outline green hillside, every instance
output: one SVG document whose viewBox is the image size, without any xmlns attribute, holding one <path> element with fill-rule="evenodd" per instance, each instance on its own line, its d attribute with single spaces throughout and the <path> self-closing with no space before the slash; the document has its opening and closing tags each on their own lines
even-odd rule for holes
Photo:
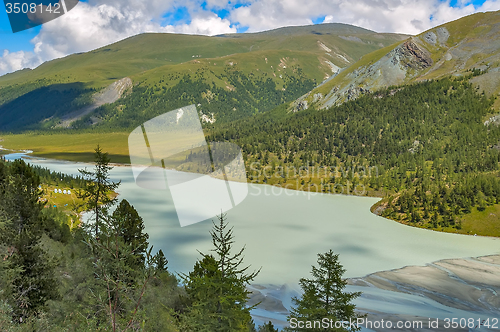
<svg viewBox="0 0 500 332">
<path fill-rule="evenodd" d="M 284 114 L 286 105 L 270 113 L 257 116 L 244 122 L 235 121 L 209 130 L 208 141 L 233 141 L 243 148 L 249 182 L 270 184 L 284 188 L 327 193 L 385 197 L 375 208 L 374 212 L 408 225 L 457 233 L 500 236 L 500 223 L 497 214 L 483 219 L 485 210 L 496 212 L 500 205 L 500 127 L 493 125 L 485 126 L 484 121 L 491 112 L 494 99 L 478 94 L 475 87 L 467 82 L 470 77 L 429 80 L 397 89 L 392 88 L 370 93 L 336 107 L 322 110 L 311 109 L 295 113 Z"/>
<path fill-rule="evenodd" d="M 500 20 L 500 11 L 471 15 L 436 27 L 404 41 L 363 56 L 360 60 L 331 80 L 314 90 L 293 105 L 297 108 L 314 103 L 319 108 L 326 108 L 358 97 L 368 91 L 374 91 L 395 85 L 405 84 L 454 75 L 466 75 L 474 69 L 481 69 L 484 75 L 480 77 L 474 77 L 473 82 L 489 95 L 498 95 L 500 91 Z M 500 103 L 496 102 L 495 108 L 500 111 Z"/>
<path fill-rule="evenodd" d="M 276 100 L 264 107 L 255 102 L 234 105 L 238 113 L 230 117 L 226 112 L 219 117 L 233 119 L 268 110 L 285 101 L 290 101 L 309 91 L 317 84 L 333 74 L 333 69 L 346 67 L 366 54 L 405 37 L 397 34 L 380 34 L 352 26 L 339 24 L 322 24 L 324 25 L 286 28 L 264 33 L 227 35 L 214 37 L 170 34 L 146 34 L 138 35 L 93 51 L 73 55 L 47 62 L 33 70 L 25 70 L 0 77 L 0 130 L 50 129 L 56 127 L 67 114 L 76 112 L 86 105 L 91 105 L 96 92 L 125 77 L 131 77 L 134 86 L 155 89 L 172 88 L 184 77 L 221 88 L 231 90 L 232 86 L 226 83 L 230 79 L 225 72 L 238 70 L 244 77 L 257 85 L 263 85 L 253 80 L 273 81 L 264 87 L 239 89 L 234 97 L 238 99 L 242 94 L 251 94 L 252 98 L 264 101 L 270 98 Z M 109 117 L 97 118 L 92 114 L 77 125 L 107 121 Z M 170 97 L 163 111 L 175 108 L 174 104 L 186 104 Z M 198 91 L 188 99 L 196 100 L 203 91 Z M 289 86 L 285 80 L 300 80 L 293 86 Z M 282 94 L 287 85 L 295 92 Z M 218 120 L 220 112 L 216 110 L 212 112 Z M 14 114 L 22 114 L 22 119 L 14 119 Z M 44 102 L 46 97 L 52 101 L 50 105 Z M 53 94 L 53 86 L 61 95 Z M 290 68 L 284 68 L 285 63 L 290 63 Z M 110 113 L 109 109 L 97 114 Z M 134 88 L 128 92 L 134 94 Z M 151 117 L 158 112 L 151 112 Z"/>
</svg>

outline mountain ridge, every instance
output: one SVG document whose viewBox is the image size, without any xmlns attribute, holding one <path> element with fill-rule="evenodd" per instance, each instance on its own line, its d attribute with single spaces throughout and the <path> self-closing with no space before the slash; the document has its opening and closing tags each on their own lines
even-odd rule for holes
<svg viewBox="0 0 500 332">
<path fill-rule="evenodd" d="M 396 86 L 429 79 L 441 78 L 450 75 L 465 75 L 475 69 L 484 71 L 482 78 L 474 77 L 474 82 L 491 95 L 500 94 L 500 83 L 492 78 L 497 75 L 500 65 L 500 11 L 475 14 L 435 27 L 415 36 L 410 37 L 405 41 L 368 54 L 327 83 L 315 89 L 297 100 L 294 104 L 296 110 L 306 107 L 312 104 L 321 109 L 330 107 L 358 97 L 362 94 L 391 86 Z"/>
<path fill-rule="evenodd" d="M 91 105 L 97 92 L 126 77 L 131 79 L 134 86 L 142 86 L 152 94 L 146 98 L 158 100 L 184 77 L 223 89 L 223 93 L 234 91 L 235 84 L 240 86 L 232 98 L 240 99 L 250 98 L 254 101 L 232 105 L 236 112 L 214 110 L 202 115 L 219 120 L 231 120 L 269 110 L 283 102 L 289 102 L 310 90 L 315 85 L 334 74 L 341 68 L 345 68 L 367 53 L 406 37 L 395 34 L 378 34 L 365 29 L 341 24 L 328 24 L 319 26 L 291 27 L 273 31 L 268 34 L 262 33 L 217 37 L 190 35 L 147 33 L 130 37 L 118 42 L 84 53 L 74 54 L 47 62 L 32 70 L 25 70 L 0 77 L 0 128 L 4 130 L 48 129 L 59 128 L 70 113 L 87 113 L 79 111 Z M 59 92 L 74 89 L 76 82 L 81 86 L 80 92 L 73 90 L 71 100 L 65 100 L 66 105 L 48 110 L 44 108 L 42 88 L 56 86 Z M 117 117 L 123 117 L 119 111 L 98 108 L 88 116 L 96 118 L 97 113 L 107 113 L 95 121 L 86 118 L 79 124 L 106 123 L 111 112 Z M 215 89 L 205 88 L 190 92 L 188 99 L 193 103 L 203 103 L 202 96 Z M 22 99 L 30 93 L 30 105 L 40 105 L 42 109 L 34 114 L 35 110 L 22 107 L 27 101 Z M 176 108 L 177 102 L 169 99 L 166 103 L 163 112 Z M 284 89 L 290 89 L 287 84 L 294 81 L 294 92 L 282 97 Z M 275 101 L 258 106 L 259 101 L 267 98 Z M 240 77 L 230 84 L 231 77 L 237 70 Z M 244 85 L 242 79 L 252 82 L 251 86 Z M 21 114 L 23 119 L 12 116 L 13 112 Z M 143 110 L 153 118 L 157 113 Z M 37 102 L 33 102 L 34 95 L 41 99 Z M 57 95 L 51 98 L 57 105 Z M 115 104 L 114 109 L 119 109 L 121 104 Z M 321 34 L 311 33 L 320 29 Z M 62 127 L 71 127 L 65 123 Z"/>
</svg>

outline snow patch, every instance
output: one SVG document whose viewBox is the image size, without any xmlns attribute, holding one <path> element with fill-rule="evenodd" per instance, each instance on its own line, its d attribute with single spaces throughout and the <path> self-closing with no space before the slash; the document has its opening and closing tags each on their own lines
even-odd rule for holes
<svg viewBox="0 0 500 332">
<path fill-rule="evenodd" d="M 334 53 L 336 56 L 340 58 L 344 61 L 348 63 L 349 63 L 351 62 L 342 55 L 335 53 Z"/>
<path fill-rule="evenodd" d="M 327 60 L 324 62 L 329 65 L 332 71 L 332 73 L 336 73 L 335 74 L 339 72 L 340 71 L 340 67 L 337 66 L 331 62 Z"/>
<path fill-rule="evenodd" d="M 201 120 L 205 123 L 210 123 L 212 124 L 216 122 L 216 120 L 214 114 L 215 113 L 211 113 L 211 117 L 208 116 L 204 114 L 201 115 Z"/>
</svg>

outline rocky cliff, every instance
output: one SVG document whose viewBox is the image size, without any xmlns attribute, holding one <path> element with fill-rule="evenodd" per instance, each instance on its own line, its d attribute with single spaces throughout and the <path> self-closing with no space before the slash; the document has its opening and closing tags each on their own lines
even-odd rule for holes
<svg viewBox="0 0 500 332">
<path fill-rule="evenodd" d="M 438 78 L 451 75 L 466 75 L 474 69 L 481 71 L 471 81 L 477 85 L 489 95 L 496 95 L 500 93 L 500 79 L 498 73 L 500 66 L 500 11 L 472 15 L 443 25 L 409 38 L 403 42 L 382 49 L 369 54 L 340 73 L 335 77 L 297 100 L 293 105 L 293 109 L 297 111 L 313 105 L 317 108 L 327 108 L 356 98 L 365 93 L 387 87 L 429 79 Z"/>
</svg>

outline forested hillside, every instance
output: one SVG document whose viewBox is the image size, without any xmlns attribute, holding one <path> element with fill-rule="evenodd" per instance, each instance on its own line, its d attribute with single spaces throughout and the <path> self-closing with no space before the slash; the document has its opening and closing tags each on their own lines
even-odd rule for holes
<svg viewBox="0 0 500 332">
<path fill-rule="evenodd" d="M 269 77 L 255 78 L 253 74 L 246 75 L 237 68 L 226 69 L 223 74 L 217 76 L 218 80 L 224 81 L 227 87 L 220 87 L 216 83 L 205 80 L 201 70 L 193 76 L 187 75 L 180 78 L 177 75 L 178 83 L 170 87 L 163 82 L 176 79 L 174 77 L 166 76 L 153 86 L 142 84 L 135 86 L 132 93 L 116 103 L 100 107 L 96 112 L 81 119 L 73 124 L 73 128 L 78 129 L 93 127 L 97 130 L 113 129 L 117 130 L 132 129 L 150 119 L 167 111 L 179 108 L 187 105 L 196 104 L 204 122 L 225 122 L 244 118 L 271 110 L 279 105 L 297 98 L 314 87 L 315 82 L 304 75 L 299 68 L 292 69 L 296 74 L 283 72 L 281 84 Z M 99 122 L 94 125 L 95 120 Z"/>
<path fill-rule="evenodd" d="M 246 122 L 235 122 L 210 130 L 209 141 L 233 140 L 242 147 L 247 159 L 247 171 L 251 181 L 310 191 L 369 195 L 381 195 L 386 197 L 375 211 L 387 217 L 416 226 L 452 231 L 479 233 L 500 236 L 499 224 L 494 220 L 479 227 L 472 222 L 462 225 L 463 217 L 473 212 L 500 203 L 500 184 L 498 164 L 500 160 L 500 128 L 495 125 L 484 125 L 495 99 L 478 92 L 468 81 L 474 74 L 460 78 L 450 78 L 400 87 L 393 87 L 366 95 L 337 107 L 321 110 L 310 110 L 273 117 L 273 114 L 262 115 Z M 286 106 L 273 112 L 283 114 Z"/>
<path fill-rule="evenodd" d="M 368 91 L 374 91 L 394 85 L 402 85 L 432 79 L 442 78 L 452 75 L 463 75 L 474 68 L 484 70 L 486 74 L 473 79 L 474 83 L 479 86 L 490 96 L 496 96 L 500 94 L 500 82 L 499 78 L 500 62 L 500 11 L 473 14 L 438 26 L 411 37 L 405 41 L 373 52 L 364 56 L 357 62 L 335 77 L 306 95 L 295 106 L 303 107 L 308 104 L 315 104 L 315 108 L 325 108 L 354 99 Z M 496 111 L 500 110 L 500 100 L 495 105 Z"/>
<path fill-rule="evenodd" d="M 168 269 L 168 254 L 160 250 L 154 252 L 145 229 L 144 221 L 132 205 L 107 194 L 120 185 L 109 180 L 109 157 L 98 147 L 95 153 L 95 169 L 80 171 L 86 180 L 63 177 L 60 182 L 79 184 L 86 208 L 94 212 L 89 223 L 70 229 L 66 215 L 57 209 L 43 208 L 46 202 L 40 198 L 42 181 L 53 181 L 58 174 L 28 165 L 23 161 L 6 162 L 0 158 L 0 253 L 3 258 L 0 262 L 0 330 L 8 332 L 49 331 L 111 331 L 206 332 L 210 331 L 241 332 L 277 332 L 271 321 L 257 328 L 250 314 L 255 305 L 248 305 L 250 291 L 246 288 L 259 273 L 260 269 L 251 270 L 244 263 L 244 245 L 237 247 L 234 235 L 225 214 L 215 217 L 211 234 L 214 249 L 207 253 L 201 253 L 191 272 L 178 274 Z M 344 292 L 346 282 L 341 276 L 345 272 L 336 255 L 332 251 L 319 256 L 318 263 L 328 268 L 328 275 L 311 281 L 317 290 L 328 284 L 335 307 L 328 303 L 324 309 L 332 320 L 359 317 L 351 300 L 361 294 Z M 297 300 L 297 317 L 309 319 L 315 316 L 309 311 L 316 308 L 320 300 L 317 296 L 314 302 L 301 301 L 300 296 Z M 342 316 L 337 313 L 340 307 Z"/>
<path fill-rule="evenodd" d="M 292 27 L 264 33 L 227 35 L 214 37 L 170 34 L 142 34 L 86 53 L 76 54 L 44 63 L 34 70 L 25 70 L 0 77 L 0 131 L 49 130 L 66 126 L 64 118 L 94 104 L 96 95 L 119 80 L 129 77 L 133 84 L 123 96 L 132 95 L 127 101 L 120 100 L 111 106 L 105 106 L 89 114 L 73 127 L 80 128 L 100 124 L 100 130 L 107 128 L 126 130 L 123 125 L 136 123 L 137 118 L 150 118 L 159 112 L 165 112 L 192 102 L 205 105 L 202 111 L 208 121 L 224 121 L 237 119 L 268 110 L 281 103 L 293 100 L 306 93 L 318 84 L 368 53 L 401 40 L 407 36 L 395 34 L 379 34 L 365 29 L 343 24 L 325 24 L 318 26 Z M 193 85 L 186 90 L 186 84 L 192 81 Z M 123 105 L 132 107 L 123 112 Z"/>
</svg>

